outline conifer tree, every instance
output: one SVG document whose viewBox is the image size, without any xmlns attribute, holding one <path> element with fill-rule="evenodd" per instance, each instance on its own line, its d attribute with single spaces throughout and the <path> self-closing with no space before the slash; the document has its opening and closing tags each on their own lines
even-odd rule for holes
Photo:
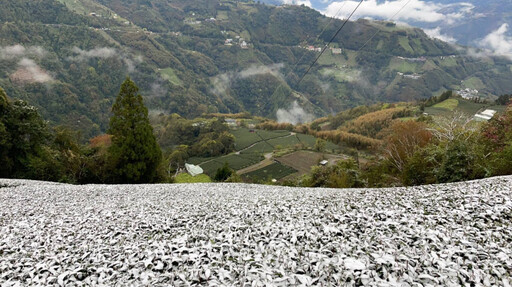
<svg viewBox="0 0 512 287">
<path fill-rule="evenodd" d="M 153 133 L 153 129 L 149 122 L 147 108 L 144 106 L 142 97 L 138 92 L 138 88 L 133 81 L 128 78 L 122 84 L 119 93 L 112 108 L 113 115 L 111 118 L 108 133 L 112 135 L 112 144 L 109 150 L 110 157 L 113 168 L 112 174 L 114 183 L 143 183 L 154 182 L 157 178 L 157 169 L 162 157 L 160 148 Z"/>
</svg>

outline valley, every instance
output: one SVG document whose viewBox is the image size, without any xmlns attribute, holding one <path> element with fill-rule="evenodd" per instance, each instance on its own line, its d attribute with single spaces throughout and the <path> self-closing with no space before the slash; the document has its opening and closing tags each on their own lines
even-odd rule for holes
<svg viewBox="0 0 512 287">
<path fill-rule="evenodd" d="M 493 1 L 467 0 L 471 3 L 408 1 L 364 1 L 366 14 L 381 15 L 372 8 L 405 3 L 415 7 L 408 11 L 410 19 L 436 24 L 426 31 L 404 24 L 401 17 L 392 22 L 357 16 L 345 23 L 306 6 L 312 3 L 326 9 L 341 4 L 313 1 L 249 0 L 0 0 L 0 286 L 421 286 L 511 286 L 512 271 L 512 61 L 506 23 L 480 42 L 498 49 L 488 50 L 457 44 L 442 29 L 464 34 L 456 39 L 465 44 L 510 15 Z M 489 14 L 472 17 L 487 6 Z M 430 19 L 418 16 L 431 8 Z"/>
<path fill-rule="evenodd" d="M 254 115 L 277 119 L 277 111 L 287 109 L 295 102 L 313 118 L 336 113 L 358 105 L 423 99 L 450 90 L 475 89 L 479 97 L 491 100 L 511 90 L 512 64 L 499 57 L 472 57 L 463 50 L 431 38 L 419 29 L 397 26 L 393 23 L 362 20 L 348 23 L 346 29 L 331 45 L 308 75 L 297 83 L 341 21 L 333 21 L 310 8 L 294 6 L 273 7 L 246 1 L 153 1 L 143 4 L 136 1 L 98 1 L 94 0 L 64 1 L 47 0 L 32 3 L 23 11 L 24 0 L 3 7 L 0 16 L 4 36 L 0 41 L 0 84 L 12 97 L 27 100 L 38 108 L 53 125 L 65 124 L 81 131 L 87 139 L 106 131 L 109 108 L 120 84 L 128 74 L 137 82 L 151 113 L 177 113 L 190 119 L 206 113 L 235 113 L 247 111 Z M 32 70 L 21 82 L 16 72 L 28 67 Z M 378 30 L 376 36 L 363 48 L 364 43 Z M 51 13 L 44 14 L 36 12 L 52 9 Z M 42 72 L 50 77 L 37 78 Z M 34 49 L 45 53 L 30 53 Z"/>
</svg>

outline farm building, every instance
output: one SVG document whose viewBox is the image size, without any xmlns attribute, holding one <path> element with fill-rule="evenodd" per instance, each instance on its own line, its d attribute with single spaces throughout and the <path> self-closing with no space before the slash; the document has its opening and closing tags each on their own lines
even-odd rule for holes
<svg viewBox="0 0 512 287">
<path fill-rule="evenodd" d="M 480 113 L 477 113 L 474 117 L 475 120 L 480 121 L 489 121 L 497 112 L 497 111 L 489 109 L 486 109 L 486 110 Z"/>
<path fill-rule="evenodd" d="M 203 174 L 203 169 L 199 166 L 194 165 L 186 163 L 185 166 L 186 169 L 188 173 L 192 176 L 196 176 L 202 174 Z"/>
<path fill-rule="evenodd" d="M 225 119 L 226 124 L 230 127 L 236 127 L 237 125 L 237 123 L 235 119 L 234 119 L 229 118 Z"/>
</svg>

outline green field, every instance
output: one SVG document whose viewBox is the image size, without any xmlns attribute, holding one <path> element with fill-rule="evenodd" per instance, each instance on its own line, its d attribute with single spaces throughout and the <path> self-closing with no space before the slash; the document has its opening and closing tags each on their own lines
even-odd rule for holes
<svg viewBox="0 0 512 287">
<path fill-rule="evenodd" d="M 290 131 L 283 131 L 281 130 L 277 131 L 255 130 L 251 133 L 250 130 L 246 128 L 241 128 L 236 130 L 232 130 L 231 132 L 235 137 L 235 149 L 238 151 L 245 149 L 254 144 L 267 140 L 285 136 L 290 135 Z"/>
<path fill-rule="evenodd" d="M 167 68 L 163 69 L 160 69 L 159 71 L 163 79 L 164 79 L 175 85 L 180 86 L 183 84 L 182 82 L 175 73 L 173 69 L 171 68 Z"/>
<path fill-rule="evenodd" d="M 347 69 L 345 68 L 341 69 L 329 68 L 325 68 L 321 70 L 322 75 L 326 76 L 330 76 L 335 77 L 337 81 L 342 82 L 346 82 L 344 81 L 351 82 L 356 81 L 360 76 L 361 72 L 359 70 Z"/>
<path fill-rule="evenodd" d="M 290 131 L 282 130 L 273 131 L 261 130 L 256 130 L 256 132 L 262 139 L 266 140 L 275 138 L 285 136 L 290 134 Z"/>
<path fill-rule="evenodd" d="M 235 148 L 236 150 L 240 150 L 244 149 L 257 142 L 261 140 L 261 138 L 254 132 L 249 132 L 249 129 L 245 128 L 238 128 L 240 129 L 230 131 L 235 137 Z"/>
<path fill-rule="evenodd" d="M 395 58 L 394 58 L 390 61 L 389 68 L 390 70 L 405 73 L 413 73 L 417 72 L 418 68 L 418 64 L 416 63 L 412 63 L 406 60 Z"/>
<path fill-rule="evenodd" d="M 205 158 L 195 157 L 191 158 L 186 162 L 201 166 L 206 174 L 213 176 L 219 167 L 220 169 L 226 161 L 231 169 L 238 170 L 251 166 L 260 162 L 264 159 L 264 154 L 271 153 L 278 149 L 289 149 L 301 145 L 306 149 L 313 149 L 317 139 L 312 135 L 298 134 L 291 135 L 289 131 L 280 130 L 276 131 L 256 130 L 253 132 L 246 128 L 241 128 L 231 131 L 235 138 L 236 150 L 240 150 L 239 154 L 234 153 L 224 156 L 213 158 Z M 335 152 L 339 151 L 339 146 L 331 142 L 327 142 L 326 147 L 326 151 L 331 151 Z"/>
<path fill-rule="evenodd" d="M 426 61 L 421 68 L 424 71 L 431 71 L 437 69 L 439 69 L 435 62 L 432 60 L 430 59 Z"/>
<path fill-rule="evenodd" d="M 466 100 L 460 100 L 458 105 L 457 110 L 461 111 L 469 115 L 473 115 L 477 113 L 478 111 L 488 105 L 476 103 Z"/>
<path fill-rule="evenodd" d="M 260 154 L 269 153 L 273 151 L 274 150 L 274 146 L 267 142 L 263 141 L 253 145 L 253 146 L 243 151 L 241 151 L 241 154 Z"/>
<path fill-rule="evenodd" d="M 425 54 L 426 51 L 422 48 L 422 44 L 420 39 L 418 38 L 413 38 L 412 40 L 414 44 L 415 49 L 414 49 L 416 53 L 422 55 L 420 54 Z"/>
<path fill-rule="evenodd" d="M 71 10 L 84 15 L 88 15 L 89 13 L 94 12 L 98 13 L 100 10 L 101 14 L 105 13 L 106 15 L 106 11 L 105 7 L 103 7 L 89 0 L 83 0 L 79 1 L 73 0 L 57 0 L 62 3 Z"/>
<path fill-rule="evenodd" d="M 187 163 L 195 165 L 197 165 L 201 163 L 212 159 L 210 158 L 194 157 L 192 157 L 187 160 Z"/>
<path fill-rule="evenodd" d="M 346 58 L 342 55 L 334 55 L 330 50 L 326 50 L 319 59 L 318 62 L 321 65 L 330 66 L 334 64 L 338 66 L 348 65 L 349 61 L 344 59 Z"/>
<path fill-rule="evenodd" d="M 483 109 L 492 109 L 497 111 L 500 112 L 504 111 L 506 108 L 506 106 L 498 106 L 486 104 L 479 103 L 475 103 L 471 101 L 465 100 L 460 100 L 460 103 L 457 109 L 469 115 L 473 115 L 477 113 L 479 111 Z"/>
<path fill-rule="evenodd" d="M 329 66 L 336 65 L 339 67 L 341 67 L 345 65 L 350 66 L 355 66 L 357 65 L 356 58 L 357 54 L 356 51 L 352 51 L 346 49 L 344 50 L 347 56 L 347 60 L 343 54 L 339 55 L 335 55 L 329 50 L 324 53 L 319 59 L 318 62 L 320 66 Z"/>
<path fill-rule="evenodd" d="M 287 148 L 292 147 L 300 143 L 297 137 L 298 136 L 292 135 L 294 136 L 282 137 L 284 138 L 279 138 L 268 140 L 268 143 L 274 147 L 279 146 L 282 148 Z"/>
<path fill-rule="evenodd" d="M 300 143 L 305 144 L 303 145 L 307 148 L 314 148 L 315 144 L 317 139 L 313 136 L 311 135 L 301 134 L 297 134 L 297 138 L 299 139 Z M 331 151 L 338 151 L 340 150 L 339 146 L 329 141 L 327 141 L 326 146 L 326 150 Z"/>
<path fill-rule="evenodd" d="M 479 78 L 475 77 L 471 77 L 471 78 L 464 80 L 463 87 L 473 89 L 480 90 L 485 88 L 486 87 L 485 85 Z"/>
<path fill-rule="evenodd" d="M 203 169 L 206 174 L 213 176 L 219 167 L 220 169 L 226 161 L 228 163 L 229 167 L 235 170 L 239 170 L 255 164 L 263 160 L 263 155 L 254 153 L 252 154 L 239 154 L 241 155 L 233 154 L 229 155 L 211 159 L 208 161 L 200 165 Z"/>
<path fill-rule="evenodd" d="M 440 65 L 446 67 L 453 67 L 459 65 L 457 64 L 457 60 L 456 58 L 448 57 L 443 58 L 445 59 L 440 60 Z"/>
<path fill-rule="evenodd" d="M 379 40 L 379 41 L 377 45 L 376 49 L 379 50 L 383 48 L 384 42 L 383 40 Z"/>
<path fill-rule="evenodd" d="M 247 180 L 258 181 L 264 181 L 272 179 L 278 180 L 287 176 L 293 174 L 297 172 L 297 170 L 287 166 L 277 163 L 273 163 L 273 164 L 258 170 L 242 175 L 243 178 Z"/>
<path fill-rule="evenodd" d="M 444 101 L 433 106 L 433 108 L 444 109 L 451 111 L 455 110 L 458 106 L 459 104 L 459 100 L 455 99 L 448 99 Z"/>
<path fill-rule="evenodd" d="M 438 116 L 448 116 L 456 110 L 464 113 L 469 116 L 473 116 L 479 111 L 485 109 L 492 109 L 500 112 L 504 110 L 506 106 L 498 106 L 480 103 L 476 103 L 469 100 L 461 99 L 449 99 L 445 101 L 431 107 L 425 108 L 425 112 L 431 115 Z M 454 101 L 457 101 L 458 104 L 454 107 Z"/>
<path fill-rule="evenodd" d="M 193 177 L 187 173 L 181 173 L 175 177 L 175 183 L 207 183 L 212 182 L 211 178 L 207 175 L 205 174 L 201 174 Z"/>
<path fill-rule="evenodd" d="M 453 112 L 442 108 L 426 107 L 425 109 L 425 113 L 429 114 L 427 115 L 438 116 L 447 116 Z"/>
<path fill-rule="evenodd" d="M 399 43 L 405 51 L 412 53 L 414 52 L 413 48 L 410 46 L 409 39 L 406 37 L 399 37 Z"/>
</svg>

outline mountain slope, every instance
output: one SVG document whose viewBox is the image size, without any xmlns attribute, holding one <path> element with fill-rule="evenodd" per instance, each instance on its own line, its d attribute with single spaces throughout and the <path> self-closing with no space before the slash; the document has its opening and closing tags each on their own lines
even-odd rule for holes
<svg viewBox="0 0 512 287">
<path fill-rule="evenodd" d="M 208 112 L 232 112 L 249 111 L 257 115 L 275 117 L 277 109 L 286 109 L 295 101 L 309 113 L 319 116 L 337 112 L 348 107 L 379 101 L 409 100 L 427 97 L 447 89 L 477 88 L 484 97 L 502 94 L 512 90 L 510 62 L 497 58 L 472 58 L 461 54 L 453 47 L 441 41 L 430 39 L 422 30 L 398 27 L 391 23 L 365 21 L 349 22 L 331 46 L 340 49 L 327 50 L 303 81 L 297 83 L 318 54 L 313 48 L 322 48 L 342 23 L 338 19 L 329 25 L 330 20 L 312 9 L 297 6 L 275 7 L 241 1 L 217 0 L 174 1 L 154 0 L 60 0 L 43 0 L 37 1 L 19 0 L 0 7 L 0 84 L 10 96 L 26 99 L 40 108 L 44 116 L 56 124 L 68 124 L 83 131 L 86 138 L 106 130 L 111 105 L 122 81 L 129 74 L 139 86 L 151 113 L 177 113 L 192 117 Z M 380 30 L 362 51 L 357 52 L 365 42 Z"/>
<path fill-rule="evenodd" d="M 424 29 L 429 29 L 431 34 L 441 38 L 450 40 L 459 44 L 480 47 L 485 46 L 481 40 L 498 29 L 501 25 L 512 22 L 512 3 L 507 0 L 437 0 L 429 1 L 422 0 L 409 3 L 396 15 L 394 19 Z M 333 15 L 338 12 L 341 6 L 341 17 L 346 17 L 358 1 L 346 1 L 342 0 L 336 1 L 311 0 L 299 1 L 269 0 L 261 0 L 264 4 L 281 5 L 285 3 L 305 4 L 328 15 Z M 355 15 L 355 19 L 369 17 L 383 20 L 388 19 L 406 3 L 396 0 L 388 1 L 382 0 L 371 0 L 364 3 Z M 510 29 L 506 35 L 512 36 Z"/>
</svg>

